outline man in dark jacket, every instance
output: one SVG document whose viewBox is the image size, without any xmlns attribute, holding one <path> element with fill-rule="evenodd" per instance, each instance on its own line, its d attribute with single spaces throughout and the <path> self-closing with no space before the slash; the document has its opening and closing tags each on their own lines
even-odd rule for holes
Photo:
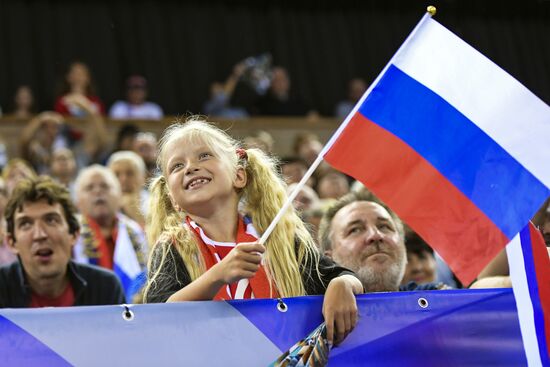
<svg viewBox="0 0 550 367">
<path fill-rule="evenodd" d="M 74 263 L 71 259 L 72 249 L 79 235 L 79 223 L 75 215 L 76 211 L 67 189 L 47 177 L 40 177 L 33 179 L 23 180 L 18 184 L 5 209 L 5 216 L 7 224 L 7 237 L 9 245 L 18 256 L 18 261 L 10 265 L 0 268 L 0 307 L 11 307 L 15 308 L 61 306 L 94 305 L 117 304 L 125 302 L 121 285 L 118 279 L 112 272 L 91 266 Z"/>
</svg>

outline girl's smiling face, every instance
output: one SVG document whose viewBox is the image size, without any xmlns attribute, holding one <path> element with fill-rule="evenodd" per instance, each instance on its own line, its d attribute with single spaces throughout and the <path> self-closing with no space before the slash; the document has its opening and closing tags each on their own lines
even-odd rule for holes
<svg viewBox="0 0 550 367">
<path fill-rule="evenodd" d="M 233 199 L 238 203 L 238 196 L 237 189 L 244 187 L 246 183 L 246 176 L 242 167 L 232 168 L 228 160 L 226 160 L 204 142 L 198 141 L 191 141 L 182 137 L 172 142 L 166 149 L 166 164 L 164 170 L 173 203 L 181 208 L 187 213 L 200 215 L 205 210 L 216 208 Z"/>
</svg>

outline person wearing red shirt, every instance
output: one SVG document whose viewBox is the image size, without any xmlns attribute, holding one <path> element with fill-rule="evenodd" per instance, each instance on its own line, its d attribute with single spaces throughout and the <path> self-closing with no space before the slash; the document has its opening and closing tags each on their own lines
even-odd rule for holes
<svg viewBox="0 0 550 367">
<path fill-rule="evenodd" d="M 77 61 L 70 64 L 63 81 L 63 87 L 60 94 L 55 103 L 55 111 L 65 116 L 83 117 L 87 114 L 76 100 L 80 97 L 85 97 L 88 103 L 92 106 L 93 112 L 101 115 L 105 115 L 105 108 L 103 102 L 96 96 L 90 71 L 87 65 L 82 62 Z"/>
</svg>

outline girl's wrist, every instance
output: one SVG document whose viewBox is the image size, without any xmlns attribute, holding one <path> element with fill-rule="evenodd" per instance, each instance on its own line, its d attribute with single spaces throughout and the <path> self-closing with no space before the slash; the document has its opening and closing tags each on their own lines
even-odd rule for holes
<svg viewBox="0 0 550 367">
<path fill-rule="evenodd" d="M 218 289 L 222 287 L 225 283 L 223 275 L 223 268 L 220 263 L 216 263 L 215 265 L 211 267 L 211 269 L 207 271 L 208 276 L 209 274 L 209 279 L 210 283 Z"/>
<path fill-rule="evenodd" d="M 332 278 L 331 284 L 334 280 L 335 281 L 342 284 L 345 288 L 350 290 L 353 294 L 356 294 L 363 293 L 363 287 L 361 283 L 357 278 L 352 275 L 348 274 L 345 274 L 333 279 Z"/>
</svg>

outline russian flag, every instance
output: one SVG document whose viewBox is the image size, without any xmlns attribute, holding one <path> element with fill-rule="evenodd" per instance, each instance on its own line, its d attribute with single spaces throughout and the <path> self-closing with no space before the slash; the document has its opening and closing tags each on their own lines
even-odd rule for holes
<svg viewBox="0 0 550 367">
<path fill-rule="evenodd" d="M 408 224 L 433 246 L 463 282 L 468 285 L 495 255 L 507 245 L 530 219 L 550 194 L 550 143 L 550 108 L 511 76 L 426 14 L 325 147 L 321 154 L 331 165 L 359 180 L 384 201 Z"/>
<path fill-rule="evenodd" d="M 542 234 L 530 223 L 506 246 L 514 295 L 517 306 L 521 332 L 529 366 L 550 366 L 550 260 Z"/>
<path fill-rule="evenodd" d="M 146 243 L 144 235 L 137 223 L 119 219 L 118 224 L 118 233 L 113 258 L 113 270 L 121 281 L 125 294 L 126 299 L 128 303 L 132 303 L 133 298 L 141 289 L 145 283 L 146 279 L 146 273 L 144 268 L 140 263 L 137 255 L 131 241 L 127 226 L 132 226 L 136 235 L 140 237 L 138 242 L 142 244 Z M 145 253 L 146 249 L 144 248 L 141 250 Z"/>
</svg>

